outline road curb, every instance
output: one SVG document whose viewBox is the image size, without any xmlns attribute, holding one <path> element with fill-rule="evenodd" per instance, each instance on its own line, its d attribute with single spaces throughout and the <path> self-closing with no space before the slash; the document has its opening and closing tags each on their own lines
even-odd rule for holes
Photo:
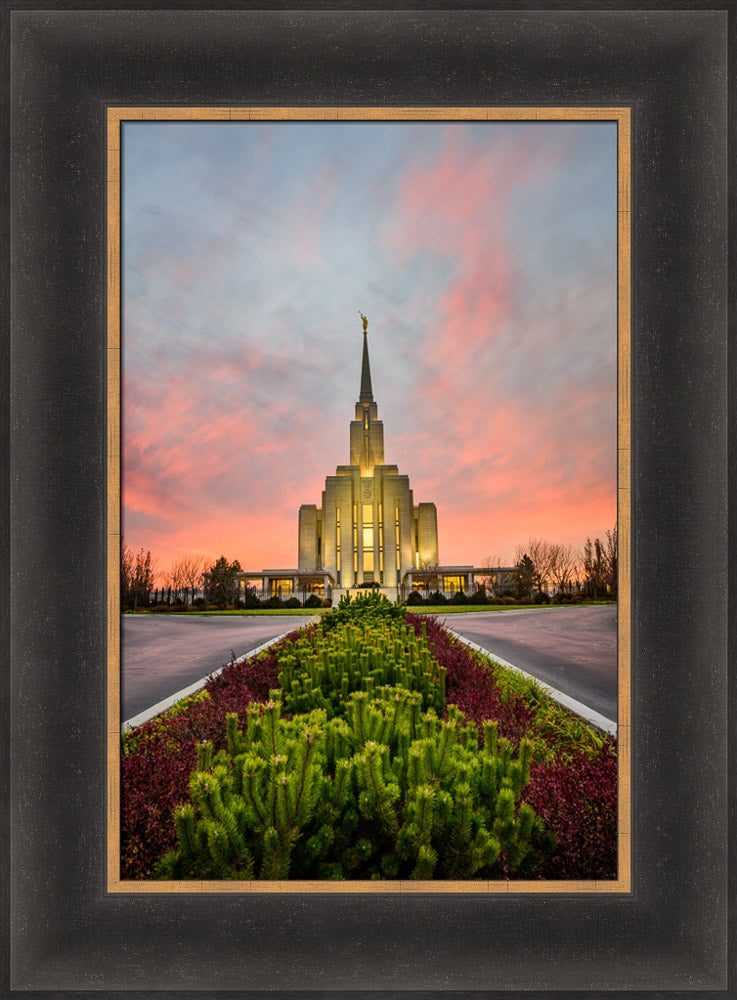
<svg viewBox="0 0 737 1000">
<path fill-rule="evenodd" d="M 530 673 L 502 658 L 493 652 L 466 638 L 445 623 L 444 628 L 463 644 L 487 657 L 492 659 L 500 665 L 536 682 L 551 698 L 562 706 L 580 717 L 590 725 L 603 732 L 616 737 L 617 733 L 617 723 L 608 719 L 589 707 L 540 680 Z"/>
<path fill-rule="evenodd" d="M 141 725 L 170 708 L 180 700 L 193 694 L 202 689 L 209 679 L 216 677 L 228 666 L 241 663 L 257 655 L 280 641 L 293 632 L 295 628 L 291 628 L 281 634 L 273 638 L 208 674 L 204 677 L 154 705 L 122 723 L 121 732 L 126 732 Z"/>
</svg>

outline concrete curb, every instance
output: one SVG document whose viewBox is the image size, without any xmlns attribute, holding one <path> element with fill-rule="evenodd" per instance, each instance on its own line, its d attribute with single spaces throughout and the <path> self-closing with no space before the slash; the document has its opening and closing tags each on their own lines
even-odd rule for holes
<svg viewBox="0 0 737 1000">
<path fill-rule="evenodd" d="M 612 721 L 580 702 L 550 686 L 519 667 L 503 659 L 491 651 L 465 638 L 446 624 L 443 626 L 459 641 L 470 648 L 493 660 L 502 666 L 536 682 L 554 700 L 562 706 L 580 717 L 590 725 L 601 731 L 616 737 L 617 733 L 617 723 Z"/>
<path fill-rule="evenodd" d="M 218 676 L 231 663 L 238 664 L 257 655 L 282 640 L 296 629 L 290 628 L 285 632 L 253 649 L 188 686 L 124 722 L 121 727 L 121 733 L 141 725 L 170 708 L 178 701 L 195 693 L 202 688 L 210 678 Z"/>
</svg>

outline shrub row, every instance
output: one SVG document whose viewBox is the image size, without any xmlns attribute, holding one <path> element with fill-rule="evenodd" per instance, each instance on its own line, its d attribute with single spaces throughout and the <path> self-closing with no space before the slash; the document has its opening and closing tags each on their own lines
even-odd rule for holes
<svg viewBox="0 0 737 1000">
<path fill-rule="evenodd" d="M 381 687 L 399 686 L 420 696 L 423 709 L 433 708 L 441 714 L 445 708 L 445 670 L 430 653 L 424 628 L 418 634 L 403 622 L 387 618 L 379 621 L 357 618 L 357 624 L 345 624 L 326 629 L 318 625 L 292 643 L 288 638 L 277 655 L 280 669 L 278 679 L 284 694 L 285 707 L 290 712 L 305 712 L 317 708 L 324 709 L 330 718 L 340 714 L 348 697 L 352 692 L 361 691 L 371 696 Z"/>
<path fill-rule="evenodd" d="M 303 602 L 297 597 L 282 598 L 275 596 L 261 600 L 250 596 L 245 600 L 239 600 L 227 607 L 232 609 L 269 610 L 306 608 L 313 609 L 327 608 L 331 606 L 331 602 L 315 594 L 310 594 Z M 162 602 L 149 605 L 146 610 L 155 613 L 185 613 L 223 610 L 222 606 L 216 604 L 208 603 L 201 597 L 195 599 L 190 605 L 182 602 L 170 603 Z"/>
<path fill-rule="evenodd" d="M 515 874 L 540 857 L 534 846 L 544 830 L 530 805 L 519 800 L 529 775 L 531 745 L 523 740 L 518 759 L 512 759 L 511 744 L 497 738 L 497 724 L 486 723 L 483 749 L 479 749 L 476 726 L 469 726 L 456 708 L 443 720 L 432 710 L 421 712 L 421 696 L 399 686 L 386 685 L 372 698 L 364 691 L 353 691 L 331 720 L 323 708 L 285 720 L 278 692 L 265 706 L 251 705 L 245 730 L 239 730 L 237 714 L 228 715 L 228 749 L 213 758 L 211 742 L 200 748 L 197 766 L 189 781 L 190 800 L 176 810 L 177 846 L 155 866 L 161 878 L 332 879 L 498 877 L 504 869 Z"/>
<path fill-rule="evenodd" d="M 518 759 L 512 760 L 512 743 L 498 736 L 498 722 L 485 722 L 481 742 L 478 730 L 455 705 L 445 711 L 445 671 L 430 653 L 424 626 L 417 633 L 385 599 L 372 594 L 353 602 L 346 597 L 335 614 L 337 626 L 325 632 L 318 626 L 296 640 L 284 643 L 278 655 L 280 686 L 265 706 L 249 705 L 246 728 L 239 730 L 237 713 L 227 715 L 228 749 L 214 756 L 211 741 L 200 747 L 196 770 L 189 779 L 189 801 L 176 810 L 177 845 L 155 867 L 163 878 L 445 878 L 496 877 L 534 867 L 541 857 L 533 842 L 543 840 L 543 827 L 530 806 L 519 799 L 529 779 L 532 743 L 521 739 Z M 282 718 L 282 704 L 293 715 Z"/>
<path fill-rule="evenodd" d="M 461 591 L 455 593 L 449 598 L 442 592 L 433 592 L 423 596 L 423 592 L 415 590 L 409 593 L 405 602 L 408 607 L 427 607 L 451 605 L 459 605 L 505 607 L 526 606 L 549 604 L 566 604 L 589 603 L 591 599 L 582 593 L 569 594 L 565 593 L 557 593 L 551 598 L 546 592 L 539 592 L 530 597 L 516 597 L 509 594 L 503 594 L 498 596 L 488 595 L 483 588 L 472 593 L 467 594 Z"/>
<path fill-rule="evenodd" d="M 123 735 L 121 761 L 121 877 L 125 879 L 151 879 L 155 860 L 175 845 L 175 834 L 172 819 L 175 808 L 186 796 L 190 773 L 196 764 L 198 743 L 210 740 L 218 751 L 226 746 L 224 723 L 227 712 L 244 713 L 251 702 L 267 700 L 270 689 L 276 687 L 279 668 L 274 648 L 255 659 L 227 665 L 220 674 L 208 681 L 202 694 L 189 700 L 185 707 L 173 710 Z"/>
</svg>

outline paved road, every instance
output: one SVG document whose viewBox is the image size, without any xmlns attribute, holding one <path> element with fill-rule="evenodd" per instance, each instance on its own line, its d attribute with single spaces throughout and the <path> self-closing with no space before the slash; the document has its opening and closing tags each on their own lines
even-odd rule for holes
<svg viewBox="0 0 737 1000">
<path fill-rule="evenodd" d="M 306 616 L 185 616 L 153 615 L 123 615 L 121 619 L 121 662 L 122 718 L 127 720 L 207 675 L 229 661 L 232 653 L 239 656 L 283 633 L 307 624 L 316 619 Z"/>
<path fill-rule="evenodd" d="M 558 607 L 517 611 L 439 615 L 439 619 L 463 636 L 598 712 L 612 721 L 617 721 L 617 609 L 613 606 L 591 607 Z"/>
<path fill-rule="evenodd" d="M 617 715 L 617 653 L 616 608 L 611 606 L 538 609 L 518 611 L 439 615 L 451 629 L 616 722 Z M 122 719 L 128 719 L 219 668 L 231 658 L 231 651 L 239 656 L 271 638 L 316 619 L 301 616 L 252 617 L 122 615 Z"/>
</svg>

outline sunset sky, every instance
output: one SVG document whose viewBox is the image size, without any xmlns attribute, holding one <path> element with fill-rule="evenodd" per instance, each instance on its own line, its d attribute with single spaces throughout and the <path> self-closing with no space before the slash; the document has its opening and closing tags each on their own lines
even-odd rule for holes
<svg viewBox="0 0 737 1000">
<path fill-rule="evenodd" d="M 297 515 L 301 503 L 320 503 L 325 477 L 348 460 L 348 432 L 359 390 L 362 342 L 360 310 L 366 314 L 374 396 L 384 425 L 385 460 L 409 476 L 415 500 L 437 505 L 441 563 L 482 565 L 489 557 L 508 563 L 517 545 L 532 537 L 578 545 L 612 527 L 616 519 L 616 127 L 614 123 L 142 122 L 123 125 L 123 535 L 130 547 L 151 549 L 161 571 L 186 554 L 237 558 L 245 569 L 297 567 Z"/>
</svg>

